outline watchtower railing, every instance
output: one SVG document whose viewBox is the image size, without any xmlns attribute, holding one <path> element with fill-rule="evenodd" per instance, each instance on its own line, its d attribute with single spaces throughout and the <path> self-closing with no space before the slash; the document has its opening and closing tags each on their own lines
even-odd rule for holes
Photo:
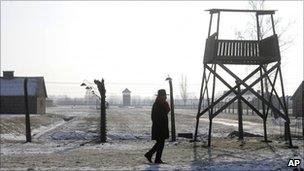
<svg viewBox="0 0 304 171">
<path fill-rule="evenodd" d="M 216 56 L 221 57 L 229 57 L 233 56 L 238 57 L 259 57 L 259 45 L 258 41 L 251 41 L 233 40 L 217 40 L 216 43 L 216 47 L 217 51 L 216 52 Z"/>
<path fill-rule="evenodd" d="M 224 40 L 216 39 L 217 35 L 216 33 L 209 37 L 206 41 L 204 63 L 213 63 L 236 64 L 264 64 L 280 60 L 280 55 L 277 35 L 271 36 L 260 41 L 252 40 Z"/>
</svg>

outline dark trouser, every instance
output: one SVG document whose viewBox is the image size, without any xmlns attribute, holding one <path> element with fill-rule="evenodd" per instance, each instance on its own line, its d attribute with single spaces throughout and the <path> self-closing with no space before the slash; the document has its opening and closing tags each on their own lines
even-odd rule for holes
<svg viewBox="0 0 304 171">
<path fill-rule="evenodd" d="M 154 145 L 149 151 L 147 154 L 151 156 L 156 152 L 156 155 L 155 162 L 161 161 L 161 158 L 165 142 L 165 139 L 157 139 L 155 144 Z"/>
</svg>

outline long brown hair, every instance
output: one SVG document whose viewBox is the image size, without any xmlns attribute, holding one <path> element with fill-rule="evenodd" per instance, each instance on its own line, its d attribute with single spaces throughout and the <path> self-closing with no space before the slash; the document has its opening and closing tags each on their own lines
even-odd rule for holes
<svg viewBox="0 0 304 171">
<path fill-rule="evenodd" d="M 160 96 L 157 96 L 155 102 L 157 102 L 163 106 L 165 109 L 167 113 L 168 111 L 169 113 L 170 109 L 168 102 L 165 100 L 167 99 Z"/>
</svg>

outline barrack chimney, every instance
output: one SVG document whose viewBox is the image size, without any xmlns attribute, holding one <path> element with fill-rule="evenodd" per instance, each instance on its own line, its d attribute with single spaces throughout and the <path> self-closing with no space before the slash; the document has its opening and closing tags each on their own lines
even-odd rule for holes
<svg viewBox="0 0 304 171">
<path fill-rule="evenodd" d="M 14 71 L 3 71 L 3 78 L 8 79 L 13 79 L 14 77 Z"/>
</svg>

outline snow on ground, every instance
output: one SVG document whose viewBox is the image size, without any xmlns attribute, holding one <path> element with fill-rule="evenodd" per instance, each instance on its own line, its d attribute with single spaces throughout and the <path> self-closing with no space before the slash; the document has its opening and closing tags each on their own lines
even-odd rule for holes
<svg viewBox="0 0 304 171">
<path fill-rule="evenodd" d="M 238 129 L 237 116 L 223 114 L 213 120 L 212 139 L 212 148 L 207 148 L 207 135 L 209 123 L 208 117 L 204 116 L 200 119 L 199 132 L 199 142 L 192 142 L 188 139 L 178 137 L 177 142 L 166 142 L 163 159 L 168 164 L 158 165 L 148 163 L 142 155 L 152 147 L 154 142 L 150 140 L 151 124 L 150 107 L 138 108 L 123 108 L 113 107 L 107 110 L 107 122 L 108 138 L 107 143 L 100 144 L 96 141 L 98 134 L 99 111 L 92 107 L 76 106 L 60 106 L 46 109 L 48 114 L 31 116 L 33 122 L 32 133 L 34 134 L 32 143 L 24 143 L 24 116 L 1 116 L 1 157 L 1 170 L 293 170 L 287 167 L 288 159 L 301 157 L 303 164 L 304 144 L 303 139 L 294 138 L 293 143 L 299 147 L 298 149 L 289 149 L 282 138 L 283 130 L 281 124 L 274 121 L 270 118 L 267 126 L 269 137 L 273 142 L 268 144 L 261 141 L 264 137 L 245 137 L 244 143 L 235 138 L 229 138 L 228 134 Z M 175 109 L 177 133 L 193 133 L 195 126 L 196 109 Z M 263 135 L 263 128 L 262 121 L 256 116 L 244 115 L 244 131 L 255 134 Z"/>
</svg>

